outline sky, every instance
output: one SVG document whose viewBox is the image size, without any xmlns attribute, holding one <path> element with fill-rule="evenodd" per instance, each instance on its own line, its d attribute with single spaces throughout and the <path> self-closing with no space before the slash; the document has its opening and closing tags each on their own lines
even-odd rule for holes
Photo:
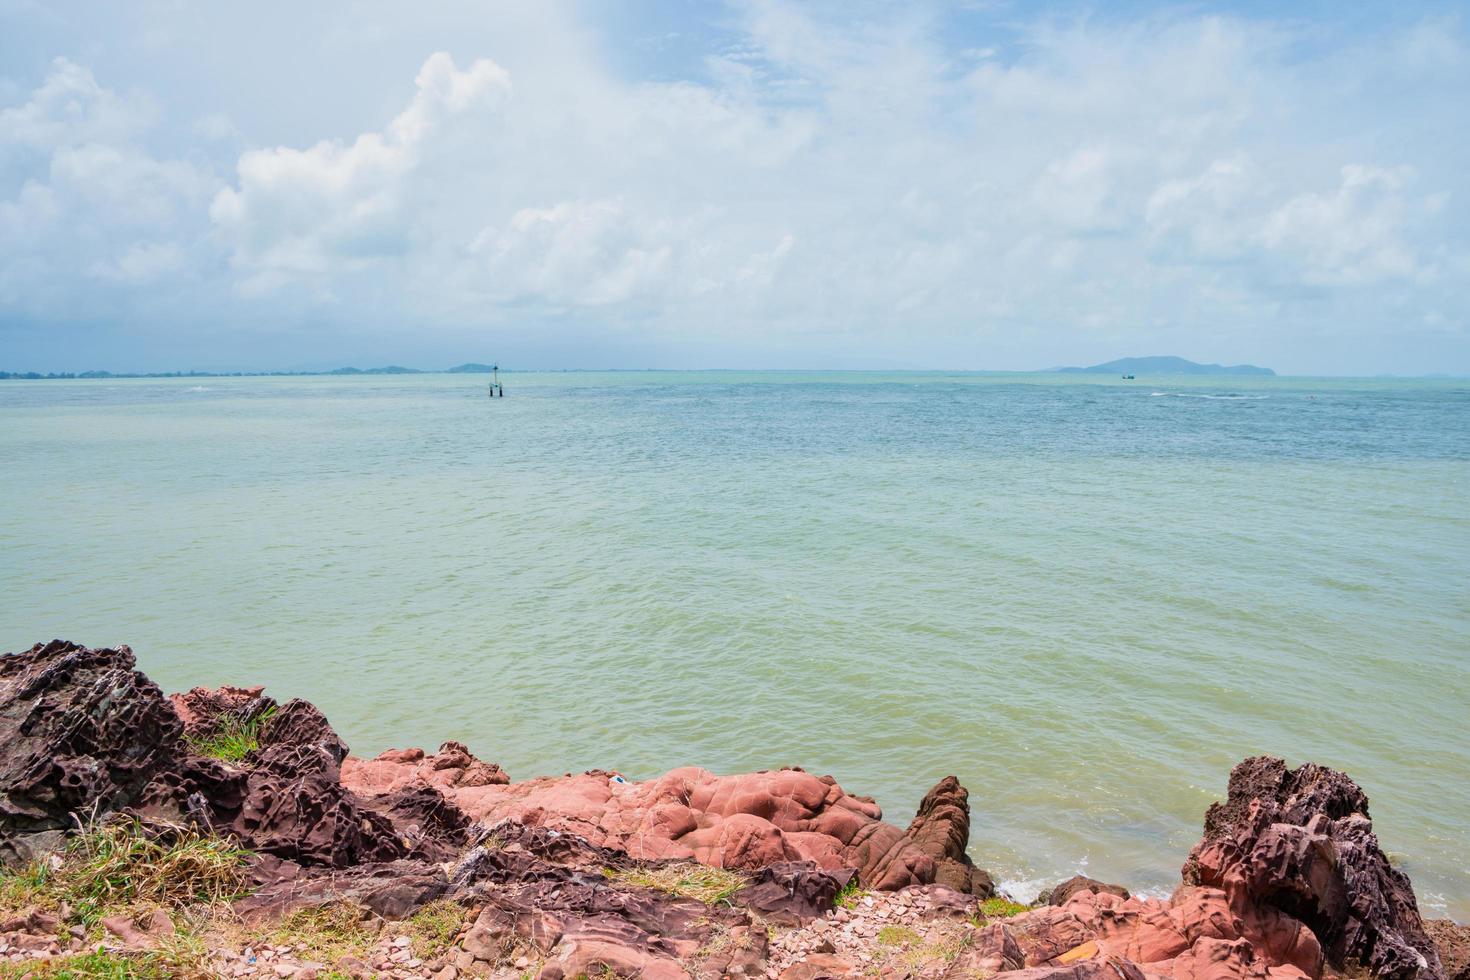
<svg viewBox="0 0 1470 980">
<path fill-rule="evenodd" d="M 0 0 L 0 370 L 302 369 L 495 361 L 516 368 L 831 368 L 1025 370 L 1151 354 L 1266 365 L 1293 374 L 1470 373 L 1470 9 L 1461 3 L 1139 3 L 589 0 L 201 4 L 174 0 Z"/>
</svg>

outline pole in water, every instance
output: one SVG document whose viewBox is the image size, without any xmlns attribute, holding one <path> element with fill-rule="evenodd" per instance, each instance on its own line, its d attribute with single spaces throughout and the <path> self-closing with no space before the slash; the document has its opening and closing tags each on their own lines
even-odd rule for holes
<svg viewBox="0 0 1470 980">
<path fill-rule="evenodd" d="M 488 395 L 490 398 L 503 397 L 503 387 L 498 381 L 498 365 L 492 365 L 492 380 L 488 389 Z"/>
</svg>

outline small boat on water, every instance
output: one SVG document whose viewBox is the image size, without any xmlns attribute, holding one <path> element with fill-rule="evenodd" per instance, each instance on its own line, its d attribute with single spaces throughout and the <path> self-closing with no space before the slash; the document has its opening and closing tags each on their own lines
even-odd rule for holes
<svg viewBox="0 0 1470 980">
<path fill-rule="evenodd" d="M 1135 380 L 1135 374 L 1125 374 L 1121 376 L 1123 380 Z"/>
</svg>

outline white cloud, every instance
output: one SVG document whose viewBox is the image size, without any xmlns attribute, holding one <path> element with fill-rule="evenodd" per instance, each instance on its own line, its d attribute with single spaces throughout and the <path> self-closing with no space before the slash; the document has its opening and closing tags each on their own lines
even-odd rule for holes
<svg viewBox="0 0 1470 980">
<path fill-rule="evenodd" d="M 1266 222 L 1263 239 L 1266 246 L 1299 262 L 1304 278 L 1311 283 L 1327 285 L 1367 285 L 1390 279 L 1412 279 L 1427 272 L 1405 233 L 1408 229 L 1405 189 L 1415 176 L 1410 168 L 1387 169 L 1358 164 L 1342 166 L 1340 186 L 1332 193 L 1309 192 L 1296 195 L 1276 209 Z"/>
<path fill-rule="evenodd" d="M 299 100 L 323 105 L 317 127 L 250 148 L 242 134 L 263 125 L 247 101 L 193 109 L 157 140 L 149 120 L 170 115 L 147 98 L 118 95 L 68 60 L 0 115 L 0 232 L 0 304 L 39 311 L 73 293 L 77 276 L 113 289 L 178 283 L 234 321 L 414 324 L 417 335 L 462 329 L 600 335 L 673 352 L 694 340 L 726 350 L 843 351 L 934 365 L 1016 366 L 1143 349 L 1262 361 L 1315 343 L 1320 329 L 1385 338 L 1425 323 L 1445 337 L 1467 320 L 1465 154 L 1455 93 L 1470 84 L 1470 60 L 1459 24 L 1431 20 L 1378 37 L 1306 46 L 1288 23 L 1162 14 L 1131 20 L 1043 18 L 960 40 L 934 8 L 868 8 L 861 19 L 779 0 L 740 5 L 680 77 L 619 61 L 628 38 L 600 37 L 563 4 L 507 4 L 485 14 L 488 30 L 438 53 L 386 30 L 352 32 L 328 12 L 300 27 L 322 33 L 323 53 L 380 50 L 384 84 L 350 125 L 341 121 L 354 91 L 326 65 L 302 67 Z"/>
<path fill-rule="evenodd" d="M 490 60 L 479 60 L 461 72 L 446 53 L 430 56 L 415 80 L 417 91 L 409 105 L 381 132 L 363 133 L 349 145 L 327 140 L 305 150 L 283 147 L 245 152 L 238 162 L 239 189 L 223 188 L 210 206 L 211 216 L 248 288 L 262 290 L 295 278 L 329 275 L 339 266 L 359 268 L 377 258 L 405 253 L 415 214 L 407 205 L 415 172 L 423 163 L 431 140 L 447 138 L 446 129 L 469 120 L 485 128 L 511 90 L 507 74 Z"/>
<path fill-rule="evenodd" d="M 99 84 L 88 69 L 59 57 L 48 75 L 21 106 L 0 110 L 0 153 L 29 155 L 34 162 L 10 160 L 21 176 L 11 198 L 0 197 L 0 308 L 36 315 L 72 314 L 111 302 L 76 281 L 89 279 L 124 285 L 150 282 L 182 272 L 203 255 L 192 248 L 203 227 L 202 209 L 220 184 L 212 175 L 191 161 L 155 157 L 141 143 L 154 115 L 141 100 L 121 97 Z"/>
</svg>

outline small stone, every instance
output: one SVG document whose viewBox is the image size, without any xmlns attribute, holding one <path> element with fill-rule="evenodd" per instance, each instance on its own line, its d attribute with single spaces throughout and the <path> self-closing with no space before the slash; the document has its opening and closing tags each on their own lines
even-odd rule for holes
<svg viewBox="0 0 1470 980">
<path fill-rule="evenodd" d="M 528 968 L 530 965 L 530 960 L 524 956 L 520 956 L 514 962 L 515 968 L 523 970 Z"/>
<path fill-rule="evenodd" d="M 392 940 L 392 945 L 397 948 L 406 948 L 411 945 L 411 941 L 410 937 L 404 936 L 398 936 Z"/>
</svg>

